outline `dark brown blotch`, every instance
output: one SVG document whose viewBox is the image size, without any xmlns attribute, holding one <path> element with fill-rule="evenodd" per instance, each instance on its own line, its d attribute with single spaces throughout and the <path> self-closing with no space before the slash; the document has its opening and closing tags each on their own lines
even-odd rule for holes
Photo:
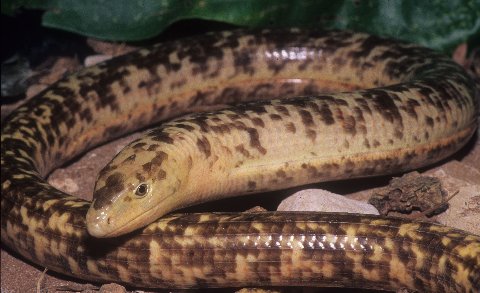
<svg viewBox="0 0 480 293">
<path fill-rule="evenodd" d="M 265 124 L 262 119 L 258 117 L 255 117 L 251 119 L 254 125 L 258 127 L 264 128 L 265 126 Z"/>
<path fill-rule="evenodd" d="M 192 126 L 187 124 L 183 124 L 179 123 L 180 124 L 176 124 L 175 127 L 181 128 L 186 130 L 189 131 L 193 131 L 195 128 Z"/>
<path fill-rule="evenodd" d="M 168 154 L 162 151 L 158 151 L 157 150 L 156 155 L 151 161 L 155 166 L 159 166 L 163 163 L 162 162 L 168 158 Z"/>
<path fill-rule="evenodd" d="M 285 124 L 285 127 L 287 131 L 292 133 L 296 133 L 296 128 L 294 124 L 295 123 L 289 122 Z"/>
<path fill-rule="evenodd" d="M 219 124 L 210 126 L 211 129 L 216 133 L 224 134 L 225 133 L 230 133 L 231 131 L 230 124 L 226 123 L 227 124 Z"/>
<path fill-rule="evenodd" d="M 313 142 L 315 142 L 317 135 L 316 131 L 312 129 L 308 129 L 306 132 L 307 137 Z"/>
<path fill-rule="evenodd" d="M 149 173 L 151 172 L 152 168 L 152 162 L 148 162 L 142 165 L 142 167 L 143 171 Z"/>
<path fill-rule="evenodd" d="M 164 170 L 160 169 L 157 175 L 157 179 L 160 180 L 164 180 L 166 178 L 166 174 L 167 174 Z"/>
<path fill-rule="evenodd" d="M 354 172 L 352 171 L 354 170 L 356 165 L 355 162 L 349 159 L 345 162 L 345 173 L 349 174 Z"/>
<path fill-rule="evenodd" d="M 102 169 L 99 173 L 98 177 L 104 177 L 107 173 L 111 172 L 119 167 L 116 165 L 114 165 L 111 163 L 109 164 Z"/>
<path fill-rule="evenodd" d="M 120 192 L 124 189 L 124 185 L 125 175 L 119 172 L 116 172 L 111 175 L 105 180 L 105 185 L 94 193 L 95 198 L 93 204 L 93 209 L 97 210 L 107 205 L 112 203 L 114 197 Z"/>
<path fill-rule="evenodd" d="M 289 110 L 284 106 L 280 105 L 276 106 L 275 105 L 275 110 L 281 114 L 282 115 L 286 116 L 290 116 Z"/>
<path fill-rule="evenodd" d="M 199 115 L 194 118 L 191 122 L 197 124 L 202 132 L 208 132 L 210 128 L 210 127 L 207 122 L 208 118 L 207 116 L 202 115 Z"/>
<path fill-rule="evenodd" d="M 277 114 L 270 114 L 270 116 L 271 120 L 275 121 L 282 120 L 282 116 L 281 116 Z"/>
<path fill-rule="evenodd" d="M 365 137 L 363 145 L 368 149 L 370 149 L 371 148 L 369 140 L 366 138 Z"/>
<path fill-rule="evenodd" d="M 428 131 L 425 131 L 424 135 L 424 139 L 427 140 L 429 139 L 430 135 Z"/>
<path fill-rule="evenodd" d="M 343 129 L 348 133 L 352 135 L 355 135 L 356 133 L 356 121 L 354 117 L 352 116 L 345 116 L 343 120 Z"/>
<path fill-rule="evenodd" d="M 303 109 L 299 111 L 300 117 L 301 115 L 302 123 L 303 123 L 305 127 L 310 127 L 314 126 L 314 123 L 313 118 L 309 111 Z"/>
<path fill-rule="evenodd" d="M 395 129 L 394 134 L 395 137 L 400 140 L 402 139 L 404 135 L 402 130 L 398 129 Z"/>
<path fill-rule="evenodd" d="M 373 103 L 375 108 L 380 115 L 387 121 L 398 126 L 399 128 L 403 128 L 403 120 L 401 115 L 399 109 L 395 103 L 395 99 L 399 97 L 391 93 L 384 90 L 378 89 L 370 89 L 367 94 L 363 95 L 370 97 Z"/>
<path fill-rule="evenodd" d="M 168 144 L 173 144 L 174 140 L 170 137 L 168 133 L 164 132 L 164 129 L 158 128 L 153 130 L 148 134 L 151 136 L 152 140 L 162 142 Z"/>
<path fill-rule="evenodd" d="M 245 148 L 243 144 L 238 144 L 240 145 L 235 146 L 235 150 L 240 153 L 246 157 L 250 157 L 250 153 Z"/>
<path fill-rule="evenodd" d="M 131 155 L 125 159 L 122 163 L 133 163 L 135 161 L 136 155 L 137 154 L 133 154 Z"/>
<path fill-rule="evenodd" d="M 306 169 L 308 174 L 309 178 L 317 178 L 321 176 L 322 174 L 322 173 L 318 171 L 316 167 L 309 164 L 304 163 L 300 166 L 304 169 Z"/>
<path fill-rule="evenodd" d="M 286 172 L 283 170 L 281 169 L 277 171 L 276 174 L 277 177 L 284 178 L 286 177 Z"/>
<path fill-rule="evenodd" d="M 411 99 L 408 99 L 405 109 L 405 110 L 409 116 L 415 119 L 418 119 L 418 116 L 416 112 L 415 108 L 420 106 L 420 104 L 417 100 L 413 99 L 409 98 Z"/>
<path fill-rule="evenodd" d="M 328 104 L 322 104 L 322 105 L 319 109 L 318 114 L 319 112 L 322 121 L 327 125 L 331 125 L 335 123 L 335 121 L 333 117 L 333 114 Z"/>
<path fill-rule="evenodd" d="M 144 175 L 140 173 L 136 173 L 136 175 L 135 175 L 137 180 L 140 182 L 144 182 L 146 178 L 145 177 Z"/>
<path fill-rule="evenodd" d="M 151 144 L 147 149 L 147 151 L 154 151 L 161 145 L 155 144 Z"/>
<path fill-rule="evenodd" d="M 428 126 L 431 128 L 433 128 L 435 123 L 434 124 L 434 120 L 429 116 L 426 116 L 425 118 L 425 122 L 427 125 Z"/>
<path fill-rule="evenodd" d="M 146 144 L 147 143 L 140 142 L 135 144 L 131 147 L 134 149 L 142 149 Z"/>
<path fill-rule="evenodd" d="M 202 152 L 206 157 L 207 158 L 211 156 L 211 146 L 207 138 L 206 137 L 202 137 L 197 139 L 197 146 L 200 152 Z"/>
<path fill-rule="evenodd" d="M 258 131 L 254 128 L 247 128 L 246 130 L 248 133 L 250 137 L 250 146 L 257 149 L 261 154 L 265 155 L 267 151 L 266 150 L 261 144 L 259 139 L 259 135 Z"/>
</svg>

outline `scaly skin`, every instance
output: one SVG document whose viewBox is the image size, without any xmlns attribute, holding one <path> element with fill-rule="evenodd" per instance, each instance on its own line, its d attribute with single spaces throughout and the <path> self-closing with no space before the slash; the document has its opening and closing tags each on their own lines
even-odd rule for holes
<svg viewBox="0 0 480 293">
<path fill-rule="evenodd" d="M 154 129 L 142 140 L 133 142 L 100 173 L 93 204 L 88 216 L 90 232 L 98 236 L 111 236 L 124 233 L 174 209 L 213 198 L 322 181 L 397 172 L 433 163 L 453 153 L 464 145 L 476 130 L 478 103 L 474 96 L 472 82 L 459 66 L 431 50 L 366 35 L 347 32 L 304 32 L 293 30 L 281 32 L 262 31 L 252 35 L 243 32 L 219 33 L 159 45 L 149 50 L 145 49 L 81 71 L 60 81 L 12 114 L 2 129 L 2 164 L 1 241 L 28 259 L 53 270 L 87 280 L 114 281 L 137 286 L 174 288 L 248 286 L 280 286 L 295 285 L 357 287 L 391 290 L 407 288 L 425 292 L 476 292 L 480 287 L 480 237 L 460 230 L 424 222 L 362 215 L 315 213 L 186 214 L 166 216 L 135 232 L 112 239 L 99 239 L 89 235 L 85 218 L 90 203 L 56 190 L 43 179 L 51 170 L 91 147 L 122 134 L 189 111 L 192 107 L 300 95 L 304 98 L 255 102 L 215 112 L 185 116 Z M 149 183 L 146 195 L 134 195 L 140 182 Z M 114 212 L 122 212 L 133 225 L 125 224 Z M 358 90 L 340 94 L 319 94 L 319 90 L 330 92 Z"/>
</svg>

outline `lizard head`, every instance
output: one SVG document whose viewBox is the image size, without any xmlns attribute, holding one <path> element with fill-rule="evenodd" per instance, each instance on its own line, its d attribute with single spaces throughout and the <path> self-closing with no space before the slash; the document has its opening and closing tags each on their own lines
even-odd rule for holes
<svg viewBox="0 0 480 293">
<path fill-rule="evenodd" d="M 178 207 L 178 193 L 189 169 L 180 168 L 177 159 L 169 155 L 159 147 L 154 147 L 150 144 L 134 142 L 121 151 L 99 174 L 94 190 L 93 201 L 87 213 L 86 220 L 88 232 L 93 236 L 101 238 L 118 236 L 146 226 L 165 214 Z"/>
</svg>

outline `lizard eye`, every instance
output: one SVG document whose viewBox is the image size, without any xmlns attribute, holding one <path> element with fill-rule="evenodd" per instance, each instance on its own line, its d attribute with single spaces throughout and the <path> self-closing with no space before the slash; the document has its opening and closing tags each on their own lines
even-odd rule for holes
<svg viewBox="0 0 480 293">
<path fill-rule="evenodd" d="M 135 191 L 135 195 L 139 197 L 142 197 L 146 195 L 148 191 L 149 188 L 147 183 L 142 183 L 138 185 Z"/>
</svg>

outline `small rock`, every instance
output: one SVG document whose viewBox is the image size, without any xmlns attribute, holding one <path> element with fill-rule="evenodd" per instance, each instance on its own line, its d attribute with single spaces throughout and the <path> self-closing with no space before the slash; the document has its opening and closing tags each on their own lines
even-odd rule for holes
<svg viewBox="0 0 480 293">
<path fill-rule="evenodd" d="M 69 178 L 60 179 L 59 177 L 58 179 L 54 178 L 56 179 L 51 179 L 47 182 L 53 186 L 58 189 L 68 193 L 74 193 L 78 191 L 79 190 L 79 186 L 77 184 L 73 179 Z"/>
<path fill-rule="evenodd" d="M 306 189 L 298 192 L 287 198 L 281 202 L 277 209 L 279 211 L 312 211 L 335 212 L 357 213 L 378 215 L 379 214 L 375 207 L 367 203 L 362 202 L 346 198 L 346 197 L 324 190 L 316 189 Z"/>
<path fill-rule="evenodd" d="M 414 171 L 406 174 L 401 177 L 394 177 L 389 183 L 389 185 L 380 190 L 374 192 L 368 202 L 377 208 L 382 215 L 396 214 L 398 212 L 404 214 L 414 211 L 419 211 L 423 212 L 428 216 L 439 213 L 445 209 L 445 203 L 447 192 L 442 186 L 441 182 L 438 178 L 434 177 L 420 175 L 418 172 Z"/>
<path fill-rule="evenodd" d="M 109 283 L 111 284 L 106 284 L 101 286 L 99 292 L 100 293 L 127 293 L 127 291 L 125 288 L 125 287 L 115 283 Z"/>
<path fill-rule="evenodd" d="M 268 210 L 260 206 L 255 206 L 243 212 L 248 213 L 262 212 L 266 212 Z"/>
<path fill-rule="evenodd" d="M 92 56 L 87 56 L 84 61 L 84 65 L 87 66 L 92 66 L 101 62 L 111 59 L 113 57 L 110 55 L 90 55 Z"/>
</svg>

